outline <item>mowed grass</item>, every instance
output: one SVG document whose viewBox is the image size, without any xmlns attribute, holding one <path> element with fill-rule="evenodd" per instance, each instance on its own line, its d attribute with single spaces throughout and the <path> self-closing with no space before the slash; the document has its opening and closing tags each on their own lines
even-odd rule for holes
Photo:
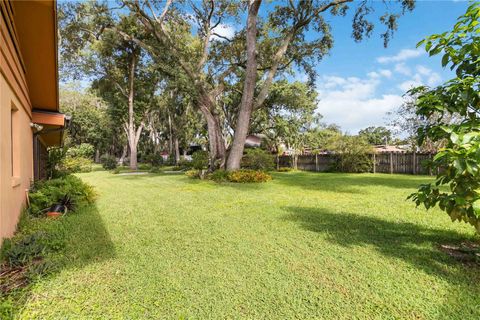
<svg viewBox="0 0 480 320">
<path fill-rule="evenodd" d="M 435 210 L 428 212 L 405 200 L 418 184 L 431 178 L 400 175 L 378 175 L 323 174 L 296 172 L 274 174 L 274 181 L 264 184 L 216 184 L 212 182 L 193 180 L 178 174 L 167 174 L 136 176 L 118 176 L 104 171 L 80 175 L 87 182 L 95 186 L 99 194 L 96 207 L 67 217 L 65 223 L 70 231 L 65 257 L 66 265 L 60 271 L 34 284 L 18 314 L 18 318 L 33 319 L 365 319 L 480 319 L 480 277 L 478 267 L 463 265 L 437 249 L 438 244 L 458 244 L 473 237 L 473 229 L 466 225 L 451 222 L 446 214 Z"/>
</svg>

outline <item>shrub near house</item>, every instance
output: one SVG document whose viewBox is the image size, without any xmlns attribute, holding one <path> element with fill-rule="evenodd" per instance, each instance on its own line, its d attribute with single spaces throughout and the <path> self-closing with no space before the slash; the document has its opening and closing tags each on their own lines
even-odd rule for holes
<svg viewBox="0 0 480 320">
<path fill-rule="evenodd" d="M 67 177 L 36 182 L 33 186 L 29 194 L 30 205 L 28 210 L 31 215 L 38 216 L 42 215 L 48 207 L 62 199 L 66 194 L 74 202 L 76 206 L 84 204 L 90 204 L 94 202 L 96 194 L 93 187 L 85 183 L 79 178 L 72 175 L 65 176 Z"/>
</svg>

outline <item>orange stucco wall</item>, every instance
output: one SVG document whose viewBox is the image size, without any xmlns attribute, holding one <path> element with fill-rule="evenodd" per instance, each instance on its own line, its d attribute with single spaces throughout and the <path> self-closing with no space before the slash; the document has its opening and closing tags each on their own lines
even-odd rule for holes
<svg viewBox="0 0 480 320">
<path fill-rule="evenodd" d="M 0 244 L 3 238 L 13 236 L 22 208 L 26 203 L 26 191 L 30 186 L 33 176 L 33 134 L 30 126 L 32 106 L 30 100 L 23 62 L 19 52 L 19 46 L 14 36 L 15 32 L 11 18 L 12 14 L 8 2 L 0 2 L 0 8 L 2 12 L 0 16 Z M 12 109 L 17 110 L 12 113 Z"/>
<path fill-rule="evenodd" d="M 6 237 L 12 236 L 15 230 L 18 219 L 26 200 L 26 190 L 28 189 L 33 178 L 33 135 L 30 126 L 30 117 L 22 106 L 3 74 L 0 74 L 0 240 Z M 12 107 L 17 109 L 14 112 L 13 132 L 11 125 L 12 111 Z"/>
</svg>

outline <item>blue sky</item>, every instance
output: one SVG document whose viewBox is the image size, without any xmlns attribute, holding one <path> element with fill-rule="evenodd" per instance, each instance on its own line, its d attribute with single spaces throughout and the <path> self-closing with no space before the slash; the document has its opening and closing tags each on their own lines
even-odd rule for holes
<svg viewBox="0 0 480 320">
<path fill-rule="evenodd" d="M 418 1 L 415 10 L 399 19 L 399 28 L 387 48 L 383 48 L 383 42 L 379 35 L 381 26 L 371 38 L 356 44 L 351 37 L 351 20 L 347 17 L 330 19 L 335 41 L 331 54 L 318 65 L 317 69 L 319 76 L 317 86 L 320 96 L 318 112 L 324 115 L 324 122 L 339 124 L 344 131 L 354 134 L 359 130 L 371 125 L 384 125 L 388 120 L 387 113 L 402 103 L 402 96 L 409 87 L 420 84 L 436 85 L 452 77 L 451 71 L 442 68 L 438 57 L 428 57 L 423 49 L 418 50 L 414 47 L 425 36 L 450 30 L 458 17 L 465 12 L 469 2 L 451 1 Z M 378 2 L 378 11 L 381 11 L 382 2 Z"/>
</svg>

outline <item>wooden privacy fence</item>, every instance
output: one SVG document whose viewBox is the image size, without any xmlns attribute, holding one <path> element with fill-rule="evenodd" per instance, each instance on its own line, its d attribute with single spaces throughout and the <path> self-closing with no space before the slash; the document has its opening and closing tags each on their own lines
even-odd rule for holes
<svg viewBox="0 0 480 320">
<path fill-rule="evenodd" d="M 426 167 L 425 162 L 432 159 L 435 154 L 429 153 L 403 152 L 390 152 L 386 153 L 371 154 L 373 164 L 372 171 L 374 173 L 398 173 L 424 175 L 430 175 L 433 173 Z M 276 159 L 277 167 L 289 167 L 301 170 L 323 172 L 330 171 L 335 163 L 336 159 L 335 155 L 331 154 L 321 154 L 317 155 L 306 155 L 284 156 L 278 156 Z"/>
</svg>

